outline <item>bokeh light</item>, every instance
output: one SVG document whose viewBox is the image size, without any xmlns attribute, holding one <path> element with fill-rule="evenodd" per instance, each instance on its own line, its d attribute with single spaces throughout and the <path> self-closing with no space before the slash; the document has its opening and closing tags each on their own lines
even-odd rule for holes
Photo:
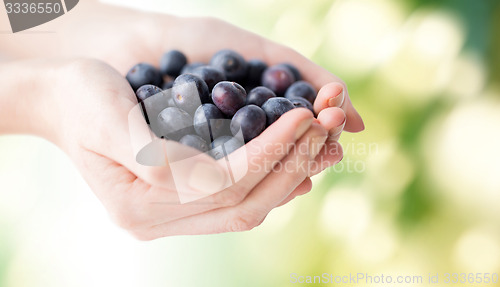
<svg viewBox="0 0 500 287">
<path fill-rule="evenodd" d="M 460 269 L 466 272 L 473 272 L 496 271 L 500 269 L 500 237 L 496 234 L 495 234 L 491 228 L 477 227 L 470 230 L 467 230 L 458 240 L 455 246 L 454 254 L 456 259 L 456 262 Z"/>
<path fill-rule="evenodd" d="M 321 215 L 322 230 L 332 235 L 348 242 L 361 236 L 370 223 L 371 211 L 370 203 L 367 197 L 360 192 L 346 188 L 338 187 L 334 192 L 330 192 L 325 199 Z"/>
</svg>

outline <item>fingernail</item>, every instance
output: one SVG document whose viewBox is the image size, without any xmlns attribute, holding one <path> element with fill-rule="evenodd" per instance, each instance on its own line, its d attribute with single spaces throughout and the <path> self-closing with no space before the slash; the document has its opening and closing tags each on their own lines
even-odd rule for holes
<svg viewBox="0 0 500 287">
<path fill-rule="evenodd" d="M 222 190 L 224 185 L 225 175 L 220 168 L 218 168 L 216 164 L 211 164 L 203 162 L 198 162 L 193 167 L 189 177 L 188 182 L 189 187 L 197 191 L 205 193 L 214 193 Z"/>
<path fill-rule="evenodd" d="M 329 131 L 329 138 L 335 138 L 339 136 L 342 132 L 344 128 L 346 123 L 346 119 L 344 118 L 343 122 L 338 126 L 334 128 Z"/>
<path fill-rule="evenodd" d="M 327 136 L 314 136 L 316 137 L 312 137 L 311 140 L 309 147 L 309 155 L 311 160 L 314 160 L 321 150 L 326 142 Z"/>
<path fill-rule="evenodd" d="M 343 105 L 344 99 L 344 89 L 343 87 L 339 94 L 334 97 L 329 99 L 328 102 L 329 107 L 340 107 Z"/>
<path fill-rule="evenodd" d="M 297 140 L 304 135 L 311 125 L 313 120 L 313 118 L 309 118 L 304 120 L 298 125 L 297 129 L 296 127 L 295 140 Z"/>
</svg>

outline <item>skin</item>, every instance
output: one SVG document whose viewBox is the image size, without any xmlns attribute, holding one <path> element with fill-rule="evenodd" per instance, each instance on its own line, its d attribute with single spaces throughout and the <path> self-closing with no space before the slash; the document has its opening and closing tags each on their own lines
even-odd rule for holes
<svg viewBox="0 0 500 287">
<path fill-rule="evenodd" d="M 259 225 L 273 208 L 283 205 L 297 196 L 307 193 L 312 187 L 310 177 L 339 162 L 343 156 L 341 147 L 337 142 L 342 130 L 357 132 L 364 128 L 362 120 L 351 104 L 345 83 L 332 74 L 290 49 L 216 19 L 208 18 L 187 18 L 145 13 L 83 1 L 70 14 L 43 25 L 44 29 L 57 32 L 53 34 L 35 34 L 1 35 L 0 50 L 13 60 L 0 65 L 0 133 L 26 133 L 41 136 L 53 142 L 68 154 L 117 224 L 141 240 L 150 240 L 166 236 L 186 234 L 205 234 L 249 230 Z M 317 119 L 307 109 L 296 109 L 286 114 L 259 136 L 246 145 L 246 155 L 236 152 L 229 156 L 236 166 L 245 163 L 244 159 L 263 168 L 250 171 L 237 183 L 215 194 L 193 202 L 180 204 L 169 165 L 157 167 L 140 165 L 135 159 L 129 132 L 129 113 L 137 103 L 133 92 L 123 76 L 132 65 L 140 61 L 156 63 L 163 52 L 174 48 L 184 51 L 190 62 L 200 61 L 207 62 L 211 55 L 222 48 L 229 48 L 239 51 L 246 59 L 259 58 L 270 64 L 289 62 L 297 66 L 307 81 L 311 82 L 319 91 L 314 107 Z M 312 169 L 276 169 L 277 166 L 297 167 L 312 162 L 316 163 Z M 177 153 L 191 153 L 190 148 L 174 144 L 168 146 Z M 146 123 L 135 117 L 132 124 L 140 129 L 147 129 Z M 345 98 L 334 107 L 329 105 L 343 90 Z M 221 161 L 216 162 L 207 157 L 199 159 L 215 167 L 221 167 Z M 319 152 L 312 160 L 310 149 L 313 144 Z M 275 143 L 267 153 L 262 152 L 268 143 Z M 92 21 L 87 25 L 81 25 L 82 21 L 88 21 L 90 14 Z M 278 146 L 289 147 L 286 151 L 278 150 Z M 186 177 L 175 180 L 189 181 L 189 173 Z M 297 147 L 306 146 L 306 153 Z"/>
</svg>

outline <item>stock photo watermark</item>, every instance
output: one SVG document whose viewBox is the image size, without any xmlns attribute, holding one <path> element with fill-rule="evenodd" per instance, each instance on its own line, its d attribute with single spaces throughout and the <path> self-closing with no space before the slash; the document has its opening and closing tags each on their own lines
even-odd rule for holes
<svg viewBox="0 0 500 287">
<path fill-rule="evenodd" d="M 374 274 L 358 272 L 356 273 L 338 274 L 328 273 L 324 273 L 317 275 L 301 275 L 297 273 L 291 273 L 289 277 L 289 282 L 293 284 L 328 284 L 334 286 L 350 286 L 359 284 L 373 286 L 394 286 L 426 286 L 430 285 L 443 286 L 496 286 L 500 282 L 498 273 L 482 273 L 478 272 L 468 273 L 429 273 L 425 275 L 395 274 L 382 274 L 384 273 Z"/>
<path fill-rule="evenodd" d="M 51 21 L 63 15 L 73 9 L 78 4 L 79 0 L 29 0 L 31 1 L 23 0 L 4 0 L 5 11 L 8 17 L 11 27 L 13 33 L 21 32 Z"/>
<path fill-rule="evenodd" d="M 344 157 L 342 161 L 328 169 L 328 172 L 339 173 L 345 172 L 346 173 L 363 173 L 367 170 L 366 157 L 377 155 L 379 152 L 379 144 L 375 142 L 357 142 L 354 137 L 342 140 L 342 146 Z"/>
</svg>

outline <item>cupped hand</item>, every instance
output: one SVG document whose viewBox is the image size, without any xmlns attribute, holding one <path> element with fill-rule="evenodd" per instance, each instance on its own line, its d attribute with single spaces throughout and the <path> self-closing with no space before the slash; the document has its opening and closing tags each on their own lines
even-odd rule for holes
<svg viewBox="0 0 500 287">
<path fill-rule="evenodd" d="M 48 122 L 55 130 L 53 141 L 69 154 L 92 189 L 118 224 L 140 239 L 149 240 L 165 236 L 185 234 L 204 234 L 248 230 L 260 224 L 272 209 L 311 189 L 309 177 L 342 160 L 342 149 L 336 141 L 328 141 L 328 130 L 316 123 L 311 112 L 306 109 L 296 109 L 288 112 L 256 138 L 229 156 L 227 161 L 223 159 L 218 161 L 202 154 L 186 159 L 187 170 L 178 177 L 172 178 L 172 161 L 159 168 L 138 164 L 131 140 L 131 126 L 148 133 L 148 126 L 142 118 L 129 116 L 137 103 L 134 93 L 121 74 L 105 63 L 95 60 L 71 60 L 59 65 L 55 70 L 56 77 L 65 81 L 55 81 L 51 91 L 51 118 Z M 169 153 L 191 155 L 195 150 L 176 143 L 161 140 Z M 206 193 L 211 193 L 195 201 L 181 203 L 179 192 Z M 339 109 L 328 110 L 330 118 L 343 118 L 343 112 Z M 238 181 L 225 185 L 234 174 L 242 174 Z M 227 172 L 227 162 L 231 164 L 231 173 Z"/>
</svg>

